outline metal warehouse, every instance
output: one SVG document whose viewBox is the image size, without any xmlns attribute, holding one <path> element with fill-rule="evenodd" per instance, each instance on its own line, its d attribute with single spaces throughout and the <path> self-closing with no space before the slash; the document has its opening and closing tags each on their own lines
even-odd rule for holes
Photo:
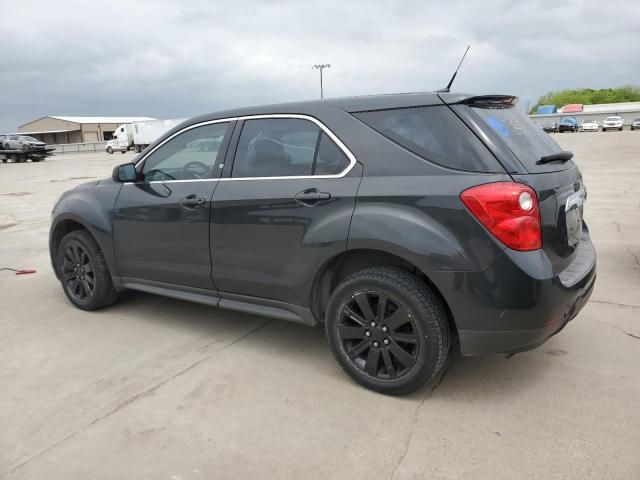
<svg viewBox="0 0 640 480">
<path fill-rule="evenodd" d="M 559 122 L 562 117 L 575 117 L 579 124 L 586 120 L 595 120 L 601 125 L 606 117 L 617 115 L 622 117 L 624 126 L 629 126 L 634 118 L 640 118 L 640 102 L 628 102 L 626 103 L 596 104 L 586 105 L 576 104 L 567 105 L 557 110 L 557 113 L 541 114 L 531 114 L 530 117 L 535 123 L 541 126 L 544 124 L 552 122 Z"/>
<path fill-rule="evenodd" d="M 114 132 L 119 125 L 136 121 L 153 120 L 149 117 L 109 117 L 75 116 L 47 116 L 20 126 L 19 133 L 32 136 L 49 144 L 88 143 L 96 143 L 111 140 Z"/>
</svg>

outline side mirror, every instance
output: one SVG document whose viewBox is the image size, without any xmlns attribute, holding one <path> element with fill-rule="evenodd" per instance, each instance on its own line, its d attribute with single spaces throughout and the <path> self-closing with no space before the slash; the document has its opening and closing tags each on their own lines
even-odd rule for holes
<svg viewBox="0 0 640 480">
<path fill-rule="evenodd" d="M 138 176 L 135 167 L 134 163 L 128 163 L 116 166 L 113 170 L 112 177 L 115 182 L 132 182 L 137 180 Z"/>
</svg>

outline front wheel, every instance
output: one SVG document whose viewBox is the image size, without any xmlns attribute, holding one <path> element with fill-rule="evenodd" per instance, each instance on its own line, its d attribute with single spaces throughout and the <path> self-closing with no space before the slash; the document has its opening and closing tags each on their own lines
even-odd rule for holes
<svg viewBox="0 0 640 480">
<path fill-rule="evenodd" d="M 58 248 L 56 260 L 56 269 L 64 291 L 71 302 L 77 307 L 84 310 L 95 310 L 111 304 L 116 298 L 117 294 L 115 289 L 103 255 L 99 247 L 91 235 L 86 230 L 76 230 L 65 235 Z"/>
<path fill-rule="evenodd" d="M 424 385 L 438 374 L 444 365 L 449 349 L 449 331 L 446 313 L 440 301 L 422 281 L 404 270 L 388 267 L 375 267 L 356 272 L 347 278 L 334 290 L 328 303 L 325 323 L 326 333 L 333 353 L 339 364 L 355 381 L 368 388 L 386 394 L 406 394 Z"/>
<path fill-rule="evenodd" d="M 106 150 L 107 153 L 109 154 L 113 154 L 114 152 L 113 148 L 110 146 L 108 146 Z"/>
</svg>

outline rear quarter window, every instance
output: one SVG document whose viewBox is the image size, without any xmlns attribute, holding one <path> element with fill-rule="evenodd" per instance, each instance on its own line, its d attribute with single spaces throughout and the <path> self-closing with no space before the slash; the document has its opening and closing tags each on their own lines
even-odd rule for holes
<svg viewBox="0 0 640 480">
<path fill-rule="evenodd" d="M 484 173 L 505 171 L 486 147 L 447 106 L 428 106 L 386 110 L 380 110 L 354 113 L 355 117 L 397 144 L 428 161 L 452 169 Z"/>
</svg>

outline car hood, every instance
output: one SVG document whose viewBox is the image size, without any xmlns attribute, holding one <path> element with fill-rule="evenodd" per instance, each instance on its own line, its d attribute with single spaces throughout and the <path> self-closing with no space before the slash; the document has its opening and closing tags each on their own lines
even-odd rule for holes
<svg viewBox="0 0 640 480">
<path fill-rule="evenodd" d="M 75 189 L 79 189 L 88 188 L 96 186 L 100 183 L 101 180 L 99 179 L 95 179 L 90 181 L 84 182 L 76 186 Z"/>
</svg>

